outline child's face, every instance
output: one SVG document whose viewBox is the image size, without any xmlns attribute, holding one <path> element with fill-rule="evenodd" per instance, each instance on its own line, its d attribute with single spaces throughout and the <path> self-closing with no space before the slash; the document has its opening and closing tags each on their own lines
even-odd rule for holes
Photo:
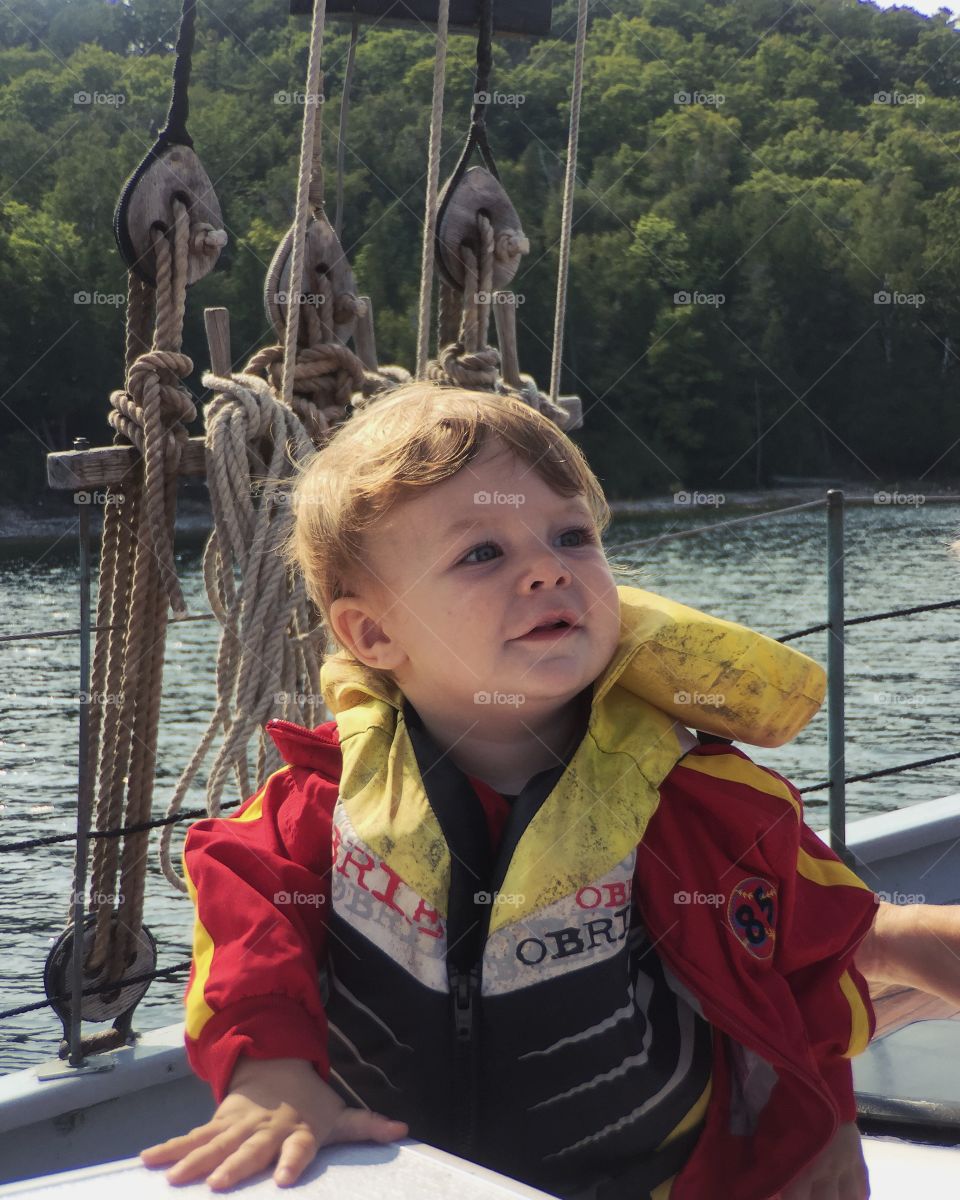
<svg viewBox="0 0 960 1200">
<path fill-rule="evenodd" d="M 573 697 L 600 674 L 611 658 L 619 641 L 619 597 L 585 497 L 561 497 L 499 441 L 491 440 L 473 462 L 451 477 L 398 506 L 365 536 L 366 564 L 376 577 L 372 585 L 361 587 L 361 595 L 335 601 L 330 614 L 339 636 L 365 664 L 390 671 L 414 707 L 445 705 L 447 715 L 487 724 L 542 714 Z M 565 610 L 575 626 L 560 634 L 525 637 L 531 627 L 555 610 Z"/>
</svg>

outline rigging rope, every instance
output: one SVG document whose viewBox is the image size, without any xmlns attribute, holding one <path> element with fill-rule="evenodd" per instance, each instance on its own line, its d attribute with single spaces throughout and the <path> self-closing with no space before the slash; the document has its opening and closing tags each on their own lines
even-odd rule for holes
<svg viewBox="0 0 960 1200">
<path fill-rule="evenodd" d="M 554 404 L 558 403 L 564 334 L 565 313 L 569 266 L 581 105 L 584 57 L 586 37 L 588 0 L 578 0 L 578 14 L 574 72 L 568 139 L 568 150 L 564 186 L 561 234 L 550 387 L 549 396 Z"/>
<path fill-rule="evenodd" d="M 164 875 L 176 889 L 186 892 L 186 884 L 171 862 L 172 817 L 178 813 L 192 781 L 221 730 L 224 737 L 207 779 L 207 816 L 219 816 L 221 795 L 234 772 L 241 796 L 251 796 L 282 763 L 275 746 L 263 727 L 276 714 L 309 727 L 319 723 L 322 708 L 319 674 L 324 635 L 313 626 L 303 575 L 290 573 L 280 553 L 294 517 L 281 483 L 314 449 L 302 423 L 259 376 L 247 373 L 223 378 L 208 371 L 202 382 L 217 394 L 205 408 L 207 477 L 216 527 L 204 549 L 203 574 L 209 603 L 222 628 L 217 659 L 217 704 L 203 736 L 177 784 L 160 841 L 159 861 Z M 259 735 L 256 777 L 252 788 L 248 773 L 247 746 L 252 736 Z M 255 467 L 258 463 L 267 482 L 257 505 L 254 501 Z"/>
<path fill-rule="evenodd" d="M 350 99 L 350 92 L 358 38 L 358 19 L 355 13 L 352 23 L 351 36 L 342 89 L 338 131 L 337 156 L 337 177 L 336 206 L 334 227 L 337 238 L 341 239 L 343 210 L 345 138 Z"/>
<path fill-rule="evenodd" d="M 321 75 L 321 58 L 327 0 L 315 0 L 310 40 L 293 235 L 288 301 L 286 309 L 281 395 L 283 402 L 290 407 L 293 396 L 295 363 L 299 330 L 305 259 L 305 235 L 313 198 L 322 202 L 322 121 L 319 114 L 322 84 Z M 311 187 L 315 190 L 315 197 L 311 197 Z"/>
<path fill-rule="evenodd" d="M 339 241 L 329 245 L 337 260 L 323 266 L 309 263 L 322 303 L 303 303 L 308 238 L 332 236 L 323 211 L 322 124 L 319 113 L 324 6 L 322 0 L 316 6 L 311 34 L 294 225 L 272 264 L 268 289 L 282 285 L 284 247 L 290 245 L 290 271 L 282 344 L 258 350 L 241 373 L 205 373 L 203 383 L 217 394 L 205 410 L 207 475 L 215 526 L 204 550 L 203 573 L 209 604 L 222 628 L 217 661 L 217 705 L 171 799 L 160 842 L 160 866 L 167 880 L 182 893 L 187 889 L 170 856 L 173 824 L 191 784 L 217 737 L 223 738 L 206 783 L 207 816 L 219 815 L 223 790 L 234 773 L 241 796 L 253 795 L 282 761 L 264 726 L 276 714 L 309 727 L 318 723 L 323 710 L 318 671 L 326 634 L 314 622 L 303 576 L 288 569 L 280 552 L 294 519 L 285 484 L 349 413 L 410 376 L 397 366 L 368 371 L 339 335 L 362 311 Z M 256 734 L 259 738 L 255 782 L 249 779 L 247 743 Z M 257 504 L 253 494 L 258 483 L 263 487 Z"/>
<path fill-rule="evenodd" d="M 425 205 L 426 209 L 421 260 L 421 273 L 416 368 L 416 379 L 424 379 L 428 369 L 430 320 L 438 214 L 439 167 L 448 36 L 449 0 L 439 0 L 436 48 L 428 154 L 428 173 Z"/>
<path fill-rule="evenodd" d="M 192 361 L 180 353 L 190 235 L 185 204 L 173 201 L 172 250 L 164 233 L 153 238 L 156 261 L 156 323 L 152 346 L 148 350 L 149 288 L 131 272 L 127 324 L 127 389 L 112 393 L 110 422 L 119 435 L 136 444 L 141 453 L 133 478 L 121 487 L 112 486 L 104 519 L 97 624 L 114 626 L 106 638 L 97 637 L 91 685 L 90 763 L 97 763 L 96 829 L 101 830 L 120 824 L 126 790 L 125 824 L 136 824 L 150 815 L 168 601 L 181 613 L 185 606 L 173 564 L 172 533 L 176 494 L 176 471 L 186 434 L 182 421 L 196 418 L 193 402 L 178 382 L 192 371 Z M 96 915 L 94 946 L 85 968 L 93 972 L 108 959 L 111 978 L 119 978 L 142 925 L 143 887 L 146 867 L 144 835 L 135 833 L 123 841 L 122 858 L 116 841 L 95 842 L 90 885 L 90 908 Z M 113 925 L 113 896 L 122 896 Z"/>
</svg>

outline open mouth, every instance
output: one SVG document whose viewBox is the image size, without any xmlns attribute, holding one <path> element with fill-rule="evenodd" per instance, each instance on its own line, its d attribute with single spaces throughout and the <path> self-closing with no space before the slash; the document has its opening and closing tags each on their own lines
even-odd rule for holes
<svg viewBox="0 0 960 1200">
<path fill-rule="evenodd" d="M 563 636 L 580 628 L 564 620 L 560 620 L 538 626 L 523 636 L 521 640 L 534 639 L 548 639 Z"/>
</svg>

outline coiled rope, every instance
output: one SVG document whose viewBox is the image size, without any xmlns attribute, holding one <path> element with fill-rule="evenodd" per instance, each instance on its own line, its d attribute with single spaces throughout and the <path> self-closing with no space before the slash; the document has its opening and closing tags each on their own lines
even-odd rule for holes
<svg viewBox="0 0 960 1200">
<path fill-rule="evenodd" d="M 118 437 L 132 442 L 141 453 L 129 479 L 109 487 L 102 542 L 96 626 L 109 628 L 97 638 L 91 676 L 89 758 L 96 770 L 94 823 L 97 831 L 140 824 L 150 818 L 168 606 L 178 615 L 187 611 L 172 557 L 178 463 L 188 435 L 183 425 L 197 417 L 192 398 L 180 381 L 191 373 L 193 363 L 181 350 L 188 263 L 195 236 L 208 231 L 190 228 L 187 206 L 175 198 L 168 233 L 154 232 L 156 287 L 152 306 L 149 286 L 129 272 L 126 338 L 126 388 L 112 393 L 109 420 Z M 95 914 L 93 944 L 83 968 L 91 974 L 104 967 L 110 980 L 119 979 L 136 950 L 142 927 L 148 832 L 132 832 L 123 839 L 95 839 L 88 908 Z M 85 841 L 74 856 L 74 878 L 78 876 Z M 156 309 L 152 340 L 149 333 L 152 307 Z"/>
<path fill-rule="evenodd" d="M 217 702 L 207 728 L 177 784 L 160 841 L 159 860 L 164 875 L 176 889 L 186 892 L 186 884 L 172 864 L 170 850 L 173 821 L 195 776 L 218 735 L 224 737 L 209 773 L 206 790 L 207 816 L 220 814 L 222 792 L 234 772 L 241 796 L 251 796 L 282 763 L 272 741 L 264 732 L 265 723 L 276 714 L 308 726 L 318 723 L 322 709 L 318 672 L 325 638 L 313 625 L 303 577 L 288 570 L 279 551 L 292 522 L 292 512 L 280 482 L 315 449 L 302 422 L 258 375 L 243 373 L 224 378 L 207 372 L 202 383 L 218 394 L 205 408 L 207 476 L 215 525 L 203 554 L 203 575 L 210 607 L 222 627 L 216 666 Z M 248 741 L 259 734 L 255 785 L 251 788 L 247 760 Z M 255 504 L 253 495 L 258 473 L 256 464 L 265 464 L 266 485 Z"/>
</svg>

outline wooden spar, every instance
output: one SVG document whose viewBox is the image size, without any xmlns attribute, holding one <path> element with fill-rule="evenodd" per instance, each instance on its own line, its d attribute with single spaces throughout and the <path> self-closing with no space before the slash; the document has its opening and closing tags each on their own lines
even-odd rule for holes
<svg viewBox="0 0 960 1200">
<path fill-rule="evenodd" d="M 356 18 L 360 21 L 375 21 L 379 27 L 403 25 L 420 28 L 437 26 L 438 0 L 326 0 L 326 15 L 328 19 Z M 550 32 L 552 0 L 512 0 L 494 5 L 493 22 L 495 34 L 527 36 L 544 36 Z M 449 27 L 451 31 L 474 32 L 479 26 L 482 0 L 450 0 Z M 314 0 L 290 0 L 290 15 L 312 14 Z"/>
<path fill-rule="evenodd" d="M 493 306 L 501 361 L 501 376 L 508 385 L 518 389 L 522 387 L 522 383 L 519 366 L 516 326 L 516 298 L 514 294 L 506 292 L 496 292 Z"/>
<path fill-rule="evenodd" d="M 138 449 L 132 445 L 98 447 L 85 450 L 53 452 L 47 455 L 47 485 L 54 490 L 79 491 L 130 481 L 132 471 L 141 457 Z M 183 448 L 177 474 L 184 476 L 206 476 L 205 439 L 201 436 L 189 438 Z"/>
<path fill-rule="evenodd" d="M 204 309 L 204 322 L 210 357 L 211 368 L 213 373 L 221 377 L 228 377 L 232 371 L 232 363 L 230 345 L 229 313 L 225 307 L 213 307 Z"/>
<path fill-rule="evenodd" d="M 353 333 L 353 339 L 355 352 L 368 370 L 375 372 L 379 370 L 376 347 L 372 303 L 368 296 L 360 296 L 361 307 Z"/>
</svg>

